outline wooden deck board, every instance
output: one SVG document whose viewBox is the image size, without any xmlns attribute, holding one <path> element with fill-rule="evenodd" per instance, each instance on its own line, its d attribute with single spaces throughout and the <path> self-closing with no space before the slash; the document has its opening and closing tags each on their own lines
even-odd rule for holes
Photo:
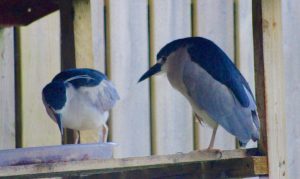
<svg viewBox="0 0 300 179">
<path fill-rule="evenodd" d="M 43 177 L 66 176 L 72 176 L 76 175 L 83 176 L 105 176 L 105 178 L 120 176 L 125 177 L 132 177 L 136 176 L 143 177 L 169 177 L 188 176 L 191 178 L 195 178 L 211 176 L 242 177 L 246 177 L 260 175 L 266 175 L 268 171 L 267 160 L 266 156 L 260 156 L 254 148 L 249 150 L 232 150 L 219 152 L 197 151 L 184 154 L 180 153 L 171 155 L 140 157 L 135 157 L 118 159 L 98 160 L 92 160 L 50 163 L 49 163 L 13 166 L 0 167 L 0 177 Z"/>
</svg>

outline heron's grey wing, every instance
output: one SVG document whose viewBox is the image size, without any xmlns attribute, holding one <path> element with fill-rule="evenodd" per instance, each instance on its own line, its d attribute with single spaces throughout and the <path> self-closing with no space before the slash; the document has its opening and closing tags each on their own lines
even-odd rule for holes
<svg viewBox="0 0 300 179">
<path fill-rule="evenodd" d="M 245 87 L 250 93 L 253 97 L 249 85 L 239 71 L 231 61 L 227 55 L 215 44 L 213 42 L 206 39 L 198 39 L 191 45 L 187 49 L 190 55 L 192 60 L 207 71 L 212 77 L 228 87 L 233 93 L 243 107 L 248 107 L 250 102 L 246 94 Z"/>
<path fill-rule="evenodd" d="M 246 89 L 246 96 L 249 101 L 248 107 L 244 107 L 239 103 L 237 98 L 232 91 L 228 87 L 212 77 L 209 73 L 196 63 L 192 61 L 190 61 L 185 64 L 182 79 L 187 91 L 187 94 L 194 104 L 195 104 L 203 110 L 206 111 L 209 116 L 229 132 L 234 135 L 243 143 L 247 143 L 251 139 L 257 139 L 259 135 L 255 120 L 252 116 L 252 111 L 256 111 L 255 103 L 251 96 L 250 92 Z"/>
<path fill-rule="evenodd" d="M 104 112 L 109 110 L 115 105 L 116 101 L 120 99 L 119 95 L 118 95 L 117 91 L 114 86 L 110 81 L 106 80 L 102 80 L 98 87 L 98 90 L 96 104 L 99 109 Z"/>
</svg>

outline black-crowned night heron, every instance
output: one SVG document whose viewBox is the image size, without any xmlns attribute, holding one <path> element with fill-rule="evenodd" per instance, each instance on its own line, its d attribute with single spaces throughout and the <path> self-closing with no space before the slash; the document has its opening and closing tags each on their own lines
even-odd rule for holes
<svg viewBox="0 0 300 179">
<path fill-rule="evenodd" d="M 214 141 L 218 125 L 220 125 L 237 138 L 242 146 L 246 145 L 250 139 L 256 142 L 259 138 L 259 121 L 255 99 L 247 82 L 226 54 L 215 44 L 211 41 L 207 39 L 199 37 L 191 37 L 187 38 L 179 39 L 169 43 L 162 48 L 157 55 L 157 63 L 146 72 L 139 80 L 139 82 L 161 71 L 166 72 L 168 79 L 172 86 L 185 96 L 190 103 L 199 121 L 203 121 L 213 128 L 213 132 L 208 149 L 213 149 Z"/>
<path fill-rule="evenodd" d="M 78 143 L 79 136 L 78 132 L 79 130 L 100 129 L 103 125 L 103 130 L 99 130 L 99 140 L 105 142 L 107 141 L 108 128 L 106 124 L 109 115 L 109 111 L 115 104 L 119 97 L 116 90 L 110 81 L 108 81 L 106 76 L 100 72 L 92 69 L 70 69 L 61 72 L 55 76 L 51 82 L 45 86 L 42 92 L 42 98 L 48 115 L 58 124 L 61 134 L 63 134 L 63 128 L 67 128 L 76 130 L 76 136 L 75 143 Z"/>
</svg>

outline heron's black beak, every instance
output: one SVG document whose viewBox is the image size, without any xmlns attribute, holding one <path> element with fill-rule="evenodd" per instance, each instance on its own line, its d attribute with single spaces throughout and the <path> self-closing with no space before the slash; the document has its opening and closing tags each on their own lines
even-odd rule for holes
<svg viewBox="0 0 300 179">
<path fill-rule="evenodd" d="M 63 135 L 63 128 L 61 118 L 61 114 L 58 114 L 54 113 L 55 117 L 57 121 L 57 123 L 59 127 L 60 133 L 61 131 L 61 135 Z"/>
<path fill-rule="evenodd" d="M 148 78 L 157 73 L 161 71 L 161 65 L 160 63 L 156 63 L 155 65 L 150 68 L 147 72 L 143 74 L 141 78 L 140 78 L 138 82 L 140 82 Z"/>
</svg>

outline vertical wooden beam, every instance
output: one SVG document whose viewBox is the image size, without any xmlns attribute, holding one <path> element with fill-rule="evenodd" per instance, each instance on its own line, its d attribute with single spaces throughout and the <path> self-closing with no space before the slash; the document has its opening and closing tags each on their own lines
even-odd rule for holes
<svg viewBox="0 0 300 179">
<path fill-rule="evenodd" d="M 139 77 L 149 68 L 148 45 L 148 33 L 147 10 L 147 0 L 121 0 L 117 1 L 113 0 L 107 0 L 106 3 L 108 22 L 107 20 L 107 29 L 108 49 L 107 53 L 108 57 L 108 71 L 111 79 L 115 85 L 119 93 L 121 99 L 113 109 L 112 114 L 111 126 L 112 128 L 112 140 L 119 144 L 114 153 L 115 157 L 144 156 L 150 154 L 150 107 L 149 86 L 148 82 L 137 84 Z"/>
<path fill-rule="evenodd" d="M 60 144 L 61 139 L 58 127 L 50 118 L 47 114 L 42 101 L 41 92 L 44 86 L 51 81 L 54 75 L 60 71 L 60 50 L 59 46 L 60 42 L 59 37 L 59 13 L 56 12 L 31 24 L 28 26 L 20 28 L 19 38 L 20 60 L 19 58 L 20 68 L 20 83 L 21 91 L 20 89 L 21 98 L 20 105 L 22 113 L 20 119 L 21 119 L 22 135 L 22 147 L 50 145 Z"/>
<path fill-rule="evenodd" d="M 59 1 L 60 13 L 60 19 L 61 39 L 61 68 L 62 70 L 70 68 L 75 68 L 76 64 L 75 63 L 75 53 L 74 34 L 74 30 L 73 23 L 74 17 L 73 0 L 61 0 Z"/>
<path fill-rule="evenodd" d="M 152 134 L 153 141 L 152 143 L 153 153 L 162 155 L 169 154 L 173 154 L 179 152 L 188 152 L 193 150 L 193 124 L 191 107 L 187 100 L 176 90 L 171 86 L 166 76 L 167 75 L 156 75 L 151 78 L 152 106 L 152 127 L 153 125 Z M 181 38 L 191 36 L 191 0 L 166 0 L 162 1 L 150 0 L 150 35 L 151 49 L 150 54 L 151 60 L 151 64 L 156 64 L 156 55 L 163 46 L 172 41 Z"/>
<path fill-rule="evenodd" d="M 267 153 L 267 142 L 266 121 L 266 99 L 265 92 L 266 94 L 265 82 L 265 78 L 264 76 L 265 72 L 264 61 L 263 40 L 262 13 L 262 9 L 260 0 L 255 0 L 252 2 L 253 20 L 253 32 L 254 54 L 255 76 L 256 98 L 259 116 L 260 117 L 261 129 L 260 128 L 261 133 L 259 143 L 259 148 L 265 153 Z"/>
<path fill-rule="evenodd" d="M 264 152 L 268 154 L 269 170 L 269 178 L 287 178 L 286 143 L 285 118 L 284 84 L 284 64 L 282 50 L 282 41 L 281 0 L 266 1 L 254 0 L 252 5 L 253 9 L 254 44 L 256 79 L 256 91 L 258 107 L 261 121 L 261 138 L 259 147 Z"/>
<path fill-rule="evenodd" d="M 74 28 L 73 23 L 74 17 L 73 0 L 60 0 L 59 2 L 60 14 L 60 25 L 61 49 L 61 55 L 60 59 L 61 63 L 61 70 L 63 70 L 76 67 L 75 56 L 75 51 L 74 32 Z M 67 129 L 65 129 L 65 130 L 62 142 L 65 144 L 70 144 L 74 143 L 74 134 L 73 130 Z"/>
<path fill-rule="evenodd" d="M 15 116 L 15 77 L 14 72 L 15 74 L 14 61 L 14 28 L 0 28 L 0 149 L 7 149 L 16 147 L 16 143 Z"/>
<path fill-rule="evenodd" d="M 91 5 L 91 1 L 89 0 L 73 0 L 74 14 L 74 31 L 75 49 L 76 67 L 85 68 L 93 68 L 93 49 L 92 34 Z"/>
<path fill-rule="evenodd" d="M 193 0 L 194 9 L 193 20 L 194 34 L 192 35 L 201 36 L 207 38 L 213 41 L 224 50 L 229 57 L 234 61 L 234 21 L 233 0 L 219 1 L 221 0 Z M 217 133 L 215 143 L 215 147 L 223 149 L 231 149 L 235 148 L 235 138 L 221 127 L 219 127 Z M 196 129 L 199 129 L 194 132 L 198 132 L 196 147 L 203 149 L 208 147 L 212 131 L 213 130 L 206 125 L 202 126 L 198 123 L 196 125 Z"/>
</svg>

